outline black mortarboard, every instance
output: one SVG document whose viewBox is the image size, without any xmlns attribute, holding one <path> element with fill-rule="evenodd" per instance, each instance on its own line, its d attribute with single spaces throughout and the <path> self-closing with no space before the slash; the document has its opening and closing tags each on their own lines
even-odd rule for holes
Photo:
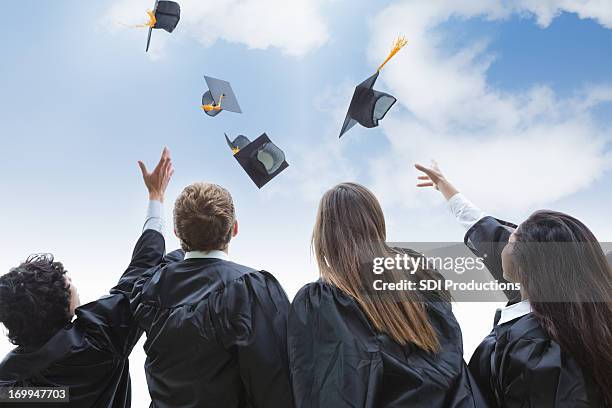
<svg viewBox="0 0 612 408">
<path fill-rule="evenodd" d="M 146 24 L 149 28 L 147 40 L 146 50 L 148 53 L 153 28 L 154 29 L 162 29 L 172 34 L 180 19 L 180 5 L 176 2 L 164 0 L 156 0 L 153 12 L 148 12 L 150 19 L 149 23 Z"/>
<path fill-rule="evenodd" d="M 346 117 L 339 136 L 340 137 L 358 123 L 367 128 L 377 127 L 379 122 L 396 102 L 396 98 L 387 93 L 375 90 L 373 87 L 379 75 L 380 71 L 383 67 L 406 43 L 405 39 L 399 38 L 395 42 L 392 50 L 386 60 L 380 65 L 375 73 L 357 86 L 353 94 Z"/>
<path fill-rule="evenodd" d="M 396 101 L 396 98 L 387 93 L 381 92 L 373 89 L 373 86 L 379 74 L 378 70 L 376 73 L 357 86 L 354 92 L 344 123 L 341 130 L 340 137 L 357 123 L 367 128 L 377 127 L 379 120 L 383 118 Z"/>
<path fill-rule="evenodd" d="M 242 113 L 236 97 L 229 82 L 211 77 L 205 76 L 205 79 L 209 90 L 202 95 L 202 108 L 207 115 L 211 116 L 215 116 L 223 110 L 225 110 L 237 113 Z"/>
<path fill-rule="evenodd" d="M 285 159 L 284 152 L 273 143 L 265 133 L 252 142 L 246 137 L 242 135 L 237 136 L 234 141 L 230 141 L 227 135 L 224 136 L 236 159 L 258 188 L 262 187 L 289 166 Z"/>
</svg>

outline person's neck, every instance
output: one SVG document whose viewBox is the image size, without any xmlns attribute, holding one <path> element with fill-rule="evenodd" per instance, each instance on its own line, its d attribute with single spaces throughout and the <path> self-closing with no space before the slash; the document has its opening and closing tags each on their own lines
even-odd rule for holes
<svg viewBox="0 0 612 408">
<path fill-rule="evenodd" d="M 200 251 L 203 252 L 207 252 L 218 251 L 223 252 L 228 255 L 229 255 L 229 248 L 227 245 L 226 247 L 217 249 L 213 249 L 208 251 Z"/>
</svg>

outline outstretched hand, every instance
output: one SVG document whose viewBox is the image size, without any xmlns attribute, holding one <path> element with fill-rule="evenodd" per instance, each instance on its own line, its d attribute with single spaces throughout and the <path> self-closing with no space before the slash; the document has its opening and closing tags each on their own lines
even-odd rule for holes
<svg viewBox="0 0 612 408">
<path fill-rule="evenodd" d="M 415 164 L 415 168 L 423 173 L 417 177 L 418 180 L 417 187 L 432 187 L 441 192 L 447 200 L 448 200 L 458 192 L 452 184 L 447 180 L 435 161 L 432 161 L 432 165 L 428 167 L 420 164 Z"/>
<path fill-rule="evenodd" d="M 138 161 L 138 164 L 141 170 L 144 182 L 149 192 L 149 198 L 152 200 L 157 200 L 163 202 L 166 189 L 174 172 L 172 162 L 168 148 L 164 147 L 161 158 L 157 165 L 151 173 L 149 173 L 145 165 L 142 161 Z"/>
</svg>

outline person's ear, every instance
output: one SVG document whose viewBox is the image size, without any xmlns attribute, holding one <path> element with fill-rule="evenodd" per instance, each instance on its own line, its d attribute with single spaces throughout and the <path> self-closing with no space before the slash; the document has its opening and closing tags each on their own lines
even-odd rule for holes
<svg viewBox="0 0 612 408">
<path fill-rule="evenodd" d="M 519 273 L 519 268 L 515 261 L 512 251 L 513 242 L 509 242 L 504 248 L 501 253 L 502 269 L 504 279 L 510 282 L 518 283 L 520 274 Z"/>
<path fill-rule="evenodd" d="M 238 226 L 238 222 L 236 219 L 233 226 L 232 237 L 232 238 L 236 236 L 237 236 L 239 230 Z"/>
</svg>

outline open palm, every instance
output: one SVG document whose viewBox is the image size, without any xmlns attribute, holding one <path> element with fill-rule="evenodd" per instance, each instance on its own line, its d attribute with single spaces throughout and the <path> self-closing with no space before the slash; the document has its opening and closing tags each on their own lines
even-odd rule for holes
<svg viewBox="0 0 612 408">
<path fill-rule="evenodd" d="M 161 158 L 157 165 L 151 173 L 149 173 L 145 165 L 142 161 L 138 161 L 138 164 L 141 170 L 144 182 L 149 192 L 150 199 L 163 201 L 166 189 L 172 176 L 174 173 L 172 162 L 168 148 L 164 147 Z"/>
</svg>

